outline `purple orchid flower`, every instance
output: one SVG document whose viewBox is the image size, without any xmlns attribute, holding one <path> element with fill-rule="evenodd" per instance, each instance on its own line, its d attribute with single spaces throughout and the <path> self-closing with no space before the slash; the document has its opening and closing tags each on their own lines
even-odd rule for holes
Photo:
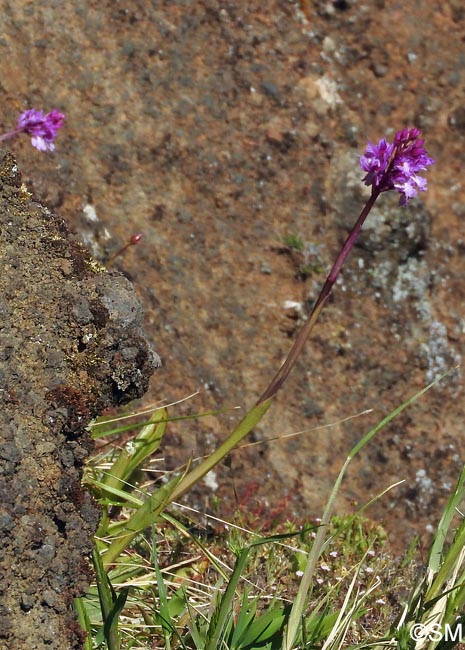
<svg viewBox="0 0 465 650">
<path fill-rule="evenodd" d="M 33 136 L 31 139 L 31 144 L 40 151 L 52 151 L 55 149 L 54 140 L 65 119 L 65 115 L 59 111 L 54 109 L 46 115 L 41 111 L 32 108 L 21 113 L 18 119 L 16 129 L 0 136 L 0 141 L 6 140 L 23 132 Z"/>
<path fill-rule="evenodd" d="M 53 141 L 62 125 L 65 118 L 64 114 L 55 109 L 45 115 L 40 110 L 30 109 L 20 114 L 17 125 L 17 130 L 32 135 L 31 144 L 40 151 L 53 151 L 55 148 Z"/>
<path fill-rule="evenodd" d="M 375 145 L 369 142 L 364 154 L 360 158 L 360 167 L 367 173 L 363 180 L 366 185 L 371 185 L 374 192 L 379 193 L 393 189 L 401 194 L 399 205 L 405 205 L 421 191 L 427 191 L 427 180 L 417 174 L 435 162 L 423 146 L 424 140 L 420 139 L 421 131 L 416 128 L 406 128 L 396 133 L 393 144 L 388 143 L 384 137 Z"/>
</svg>

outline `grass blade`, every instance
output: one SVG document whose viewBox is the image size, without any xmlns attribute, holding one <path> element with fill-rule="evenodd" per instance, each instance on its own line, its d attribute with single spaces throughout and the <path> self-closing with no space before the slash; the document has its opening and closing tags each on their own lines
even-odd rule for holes
<svg viewBox="0 0 465 650">
<path fill-rule="evenodd" d="M 464 466 L 459 477 L 455 490 L 449 499 L 436 531 L 430 552 L 428 562 L 429 581 L 432 582 L 432 576 L 438 572 L 441 564 L 443 550 L 447 534 L 453 518 L 456 514 L 457 509 L 465 495 L 465 466 Z"/>
<path fill-rule="evenodd" d="M 171 650 L 171 645 L 170 640 L 173 629 L 168 603 L 167 591 L 159 565 L 158 561 L 157 542 L 155 536 L 155 532 L 153 529 L 152 534 L 152 561 L 155 571 L 158 592 L 159 604 L 159 611 L 156 616 L 160 623 L 162 628 L 165 645 L 165 650 Z"/>
<path fill-rule="evenodd" d="M 87 633 L 86 638 L 83 644 L 83 650 L 93 650 L 92 635 L 92 629 L 90 621 L 87 610 L 85 606 L 84 599 L 80 597 L 74 599 L 74 607 L 76 611 L 78 620 L 83 630 Z"/>
<path fill-rule="evenodd" d="M 103 566 L 102 559 L 98 550 L 94 549 L 92 553 L 92 558 L 96 575 L 103 625 L 96 638 L 97 644 L 106 641 L 109 650 L 120 650 L 120 638 L 118 630 L 118 615 L 124 605 L 127 595 L 127 590 L 125 596 L 119 601 L 117 610 L 114 606 L 118 600 Z"/>
<path fill-rule="evenodd" d="M 247 547 L 239 553 L 233 572 L 230 578 L 226 589 L 220 600 L 216 611 L 212 617 L 207 636 L 207 643 L 204 650 L 216 650 L 219 646 L 219 641 L 227 623 L 230 619 L 232 614 L 232 605 L 237 586 L 247 562 L 251 547 Z"/>
<path fill-rule="evenodd" d="M 291 650 L 297 638 L 300 624 L 305 608 L 305 603 L 310 591 L 317 561 L 323 547 L 326 535 L 326 530 L 330 520 L 335 499 L 348 466 L 353 458 L 358 453 L 374 438 L 377 433 L 403 411 L 417 400 L 442 379 L 452 371 L 438 378 L 416 393 L 384 418 L 361 439 L 351 450 L 337 478 L 329 497 L 322 519 L 309 555 L 306 568 L 303 575 L 295 601 L 293 605 L 283 646 L 283 650 Z"/>
</svg>

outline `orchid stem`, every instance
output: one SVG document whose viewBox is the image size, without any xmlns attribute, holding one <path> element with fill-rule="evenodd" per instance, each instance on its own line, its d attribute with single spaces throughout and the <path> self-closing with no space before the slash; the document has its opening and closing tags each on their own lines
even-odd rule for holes
<svg viewBox="0 0 465 650">
<path fill-rule="evenodd" d="M 284 363 L 254 407 L 246 413 L 244 417 L 234 430 L 220 446 L 182 479 L 176 487 L 172 495 L 172 500 L 176 501 L 196 484 L 224 458 L 260 421 L 270 406 L 274 397 L 285 381 L 294 366 L 303 347 L 319 316 L 343 265 L 359 234 L 364 222 L 375 202 L 380 192 L 375 188 L 340 251 L 320 293 L 308 319 L 298 335 Z"/>
<path fill-rule="evenodd" d="M 3 141 L 14 137 L 19 134 L 23 132 L 23 131 L 22 127 L 21 129 L 16 129 L 1 135 L 0 136 L 0 141 Z"/>
<path fill-rule="evenodd" d="M 257 402 L 258 405 L 274 397 L 286 380 L 295 364 L 310 334 L 313 329 L 338 277 L 342 267 L 357 239 L 363 225 L 367 217 L 380 193 L 377 188 L 373 188 L 372 193 L 340 251 L 330 271 L 308 318 L 298 335 L 286 359 L 262 395 Z"/>
<path fill-rule="evenodd" d="M 138 244 L 142 237 L 142 233 L 138 233 L 131 236 L 128 242 L 114 253 L 109 259 L 106 263 L 107 268 L 111 266 L 116 258 L 121 255 L 130 247 L 134 245 Z"/>
</svg>

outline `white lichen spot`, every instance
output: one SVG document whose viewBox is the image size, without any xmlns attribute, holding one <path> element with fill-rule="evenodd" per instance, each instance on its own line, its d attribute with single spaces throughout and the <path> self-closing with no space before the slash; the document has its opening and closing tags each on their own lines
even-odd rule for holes
<svg viewBox="0 0 465 650">
<path fill-rule="evenodd" d="M 290 300 L 285 300 L 283 304 L 283 309 L 288 310 L 292 310 L 298 314 L 299 315 L 303 315 L 303 307 L 302 303 L 296 301 Z"/>
<path fill-rule="evenodd" d="M 337 105 L 342 103 L 342 100 L 337 91 L 337 83 L 326 75 L 324 75 L 315 81 L 315 85 L 317 86 L 321 99 L 326 103 L 332 108 L 335 108 Z"/>
<path fill-rule="evenodd" d="M 442 323 L 438 321 L 434 321 L 430 324 L 428 340 L 422 344 L 421 349 L 427 362 L 426 381 L 430 382 L 438 378 L 453 367 L 461 363 L 461 356 L 453 347 L 449 345 L 446 326 Z"/>
<path fill-rule="evenodd" d="M 88 221 L 91 222 L 95 223 L 99 221 L 96 211 L 94 206 L 90 204 L 87 204 L 83 207 L 83 211 Z"/>
<path fill-rule="evenodd" d="M 336 49 L 337 45 L 335 40 L 329 36 L 325 36 L 322 44 L 324 53 L 328 55 L 334 53 Z"/>
<path fill-rule="evenodd" d="M 217 490 L 219 486 L 217 481 L 216 474 L 214 471 L 209 471 L 206 475 L 203 480 L 203 481 L 207 487 L 211 489 L 212 491 L 216 491 Z"/>
<path fill-rule="evenodd" d="M 427 475 L 426 470 L 422 469 L 419 469 L 416 474 L 416 481 L 419 488 L 422 492 L 431 493 L 433 486 L 433 482 Z"/>
<path fill-rule="evenodd" d="M 392 289 L 392 295 L 394 302 L 398 303 L 406 301 L 409 298 L 416 298 L 423 294 L 426 288 L 422 279 L 423 274 L 420 271 L 420 267 L 421 263 L 416 258 L 410 257 L 405 264 L 399 266 L 397 277 Z"/>
</svg>

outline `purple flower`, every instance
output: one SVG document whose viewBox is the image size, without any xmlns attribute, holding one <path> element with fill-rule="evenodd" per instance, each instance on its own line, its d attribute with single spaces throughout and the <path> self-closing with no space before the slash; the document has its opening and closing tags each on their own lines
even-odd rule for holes
<svg viewBox="0 0 465 650">
<path fill-rule="evenodd" d="M 365 184 L 370 185 L 378 186 L 388 166 L 392 153 L 394 149 L 394 145 L 387 142 L 385 138 L 384 138 L 379 141 L 378 145 L 373 145 L 369 141 L 364 155 L 360 157 L 360 166 L 367 174 L 364 179 Z"/>
<path fill-rule="evenodd" d="M 55 109 L 45 115 L 41 111 L 33 109 L 29 109 L 20 114 L 17 125 L 17 131 L 21 131 L 29 134 L 33 136 L 31 142 L 34 147 L 41 151 L 52 151 L 56 148 L 53 142 L 65 118 L 64 114 Z"/>
<path fill-rule="evenodd" d="M 423 147 L 424 140 L 420 138 L 420 130 L 416 128 L 406 128 L 396 133 L 393 144 L 388 143 L 384 137 L 375 145 L 369 142 L 364 155 L 360 157 L 360 167 L 367 173 L 363 180 L 366 185 L 372 185 L 374 191 L 378 193 L 394 189 L 401 194 L 399 205 L 405 205 L 421 191 L 427 191 L 427 180 L 417 174 L 435 162 Z"/>
</svg>

